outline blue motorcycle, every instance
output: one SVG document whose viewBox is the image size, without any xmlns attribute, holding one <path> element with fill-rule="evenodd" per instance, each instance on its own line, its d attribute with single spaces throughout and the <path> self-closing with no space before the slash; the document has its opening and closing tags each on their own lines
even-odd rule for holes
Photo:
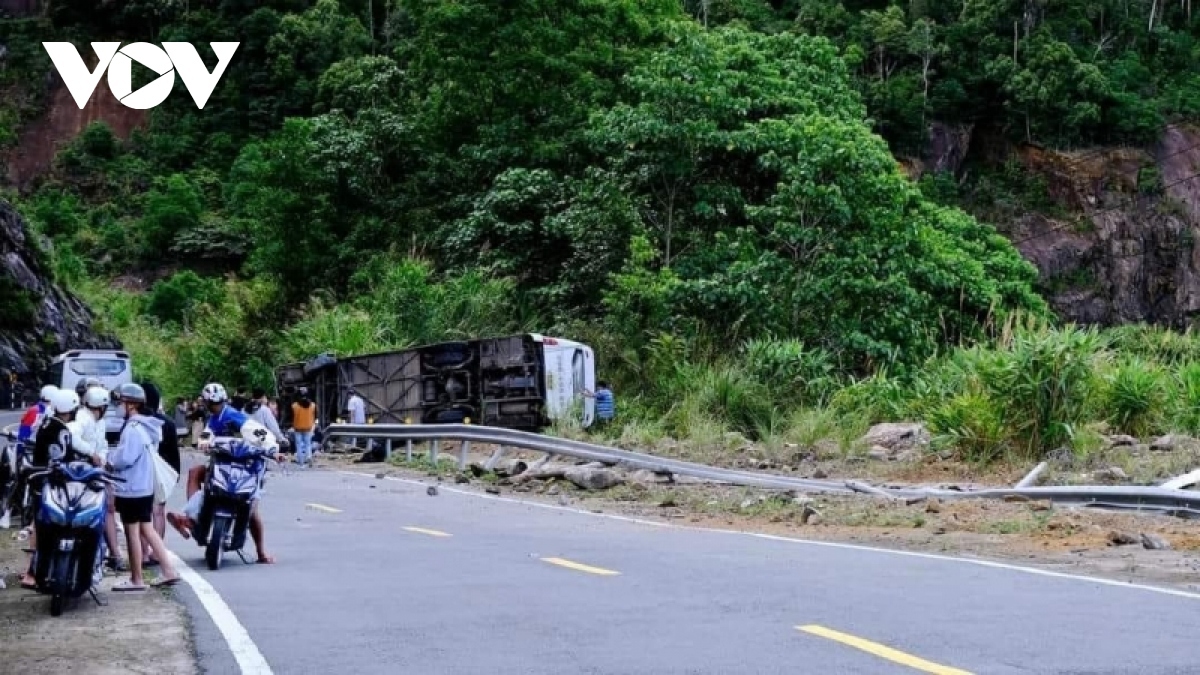
<svg viewBox="0 0 1200 675">
<path fill-rule="evenodd" d="M 41 498 L 36 515 L 36 549 L 34 553 L 34 573 L 38 592 L 51 595 L 50 612 L 52 616 L 61 616 L 66 600 L 79 598 L 87 591 L 100 606 L 104 604 L 93 590 L 103 577 L 102 563 L 105 554 L 104 528 L 107 515 L 106 492 L 108 484 L 124 481 L 86 462 L 65 463 L 54 461 L 47 469 L 31 473 L 29 481 L 42 481 Z"/>
<path fill-rule="evenodd" d="M 223 439 L 213 444 L 203 490 L 203 501 L 198 518 L 192 531 L 198 545 L 206 547 L 205 560 L 209 570 L 219 570 L 224 552 L 233 551 L 248 563 L 241 551 L 245 546 L 253 499 L 260 489 L 265 468 L 265 458 L 259 451 L 238 440 L 227 441 Z"/>
</svg>

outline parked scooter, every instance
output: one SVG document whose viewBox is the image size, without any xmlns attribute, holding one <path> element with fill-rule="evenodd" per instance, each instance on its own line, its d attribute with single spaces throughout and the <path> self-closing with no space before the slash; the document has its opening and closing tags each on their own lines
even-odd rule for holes
<svg viewBox="0 0 1200 675">
<path fill-rule="evenodd" d="M 260 489 L 266 466 L 266 457 L 263 449 L 241 439 L 220 437 L 211 439 L 210 459 L 203 488 L 203 502 L 192 533 L 198 544 L 205 547 L 205 560 L 208 568 L 215 571 L 220 567 L 224 552 L 235 551 L 244 562 L 250 563 L 242 552 L 246 541 L 253 500 Z"/>
<path fill-rule="evenodd" d="M 61 616 L 66 600 L 78 599 L 87 591 L 98 604 L 104 605 L 93 589 L 103 577 L 102 562 L 105 556 L 104 529 L 107 514 L 106 491 L 108 484 L 123 480 L 85 462 L 64 463 L 55 461 L 46 469 L 29 474 L 28 481 L 44 480 L 41 499 L 36 516 L 37 545 L 34 555 L 34 573 L 38 592 L 51 595 L 50 612 L 52 616 Z"/>
<path fill-rule="evenodd" d="M 32 491 L 29 484 L 29 475 L 34 471 L 26 453 L 18 451 L 16 446 L 10 442 L 0 453 L 0 529 L 9 529 L 14 511 L 20 523 L 20 528 L 27 528 L 33 523 L 37 506 L 33 501 Z"/>
</svg>

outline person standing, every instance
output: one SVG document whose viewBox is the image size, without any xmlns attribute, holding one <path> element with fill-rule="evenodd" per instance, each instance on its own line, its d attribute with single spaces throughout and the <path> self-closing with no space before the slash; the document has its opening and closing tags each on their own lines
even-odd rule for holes
<svg viewBox="0 0 1200 675">
<path fill-rule="evenodd" d="M 75 450 L 91 457 L 94 465 L 102 467 L 107 464 L 108 447 L 105 430 L 104 415 L 110 400 L 110 392 L 101 385 L 91 385 L 86 388 L 81 405 L 73 421 L 68 424 Z M 105 522 L 105 538 L 108 551 L 107 561 L 114 570 L 121 571 L 125 568 L 120 556 L 120 549 L 117 535 L 114 488 L 110 483 L 106 488 L 106 506 L 108 513 Z"/>
<path fill-rule="evenodd" d="M 595 416 L 600 425 L 606 425 L 612 422 L 615 416 L 615 402 L 613 393 L 609 385 L 606 381 L 599 381 L 597 391 L 593 393 L 588 391 L 583 392 L 585 396 L 594 398 L 595 402 Z"/>
<path fill-rule="evenodd" d="M 350 398 L 347 403 L 346 409 L 349 414 L 351 424 L 366 424 L 365 411 L 365 401 L 352 387 L 349 391 Z M 349 440 L 352 447 L 358 448 L 358 437 L 354 437 Z"/>
<path fill-rule="evenodd" d="M 160 410 L 161 394 L 154 384 L 147 382 L 144 387 L 147 408 L 152 412 L 152 416 L 162 422 L 162 440 L 158 445 L 158 455 L 180 475 L 181 470 L 181 458 L 178 437 L 178 428 L 173 420 L 169 418 Z M 166 531 L 165 505 L 169 494 L 159 494 L 157 492 L 152 515 L 153 526 L 159 537 L 165 539 Z M 147 546 L 144 566 L 154 566 L 159 564 Z"/>
<path fill-rule="evenodd" d="M 190 404 L 190 409 L 189 420 L 191 424 L 192 446 L 198 448 L 201 434 L 207 421 L 207 415 L 205 407 L 202 400 L 198 398 Z"/>
<path fill-rule="evenodd" d="M 147 542 L 162 566 L 163 578 L 153 585 L 173 585 L 181 579 L 171 563 L 163 542 L 152 525 L 156 477 L 153 456 L 162 440 L 162 421 L 151 415 L 145 390 L 137 384 L 127 383 L 117 388 L 118 401 L 126 420 L 118 445 L 109 457 L 110 464 L 123 481 L 116 484 L 116 508 L 125 527 L 130 563 L 130 578 L 114 587 L 113 591 L 141 591 L 146 589 L 143 579 L 143 541 Z"/>
<path fill-rule="evenodd" d="M 294 432 L 296 447 L 295 462 L 301 466 L 306 467 L 311 460 L 312 444 L 315 422 L 316 406 L 310 399 L 307 392 L 307 388 L 302 387 L 298 391 L 299 399 L 291 405 L 292 419 L 292 427 Z"/>
<path fill-rule="evenodd" d="M 188 430 L 188 408 L 185 397 L 177 397 L 176 403 L 174 409 L 174 421 L 177 429 Z"/>
<path fill-rule="evenodd" d="M 243 412 L 247 413 L 250 417 L 264 426 L 271 432 L 282 446 L 287 446 L 287 438 L 280 429 L 276 416 L 271 407 L 264 389 L 254 389 L 252 398 Z"/>
</svg>

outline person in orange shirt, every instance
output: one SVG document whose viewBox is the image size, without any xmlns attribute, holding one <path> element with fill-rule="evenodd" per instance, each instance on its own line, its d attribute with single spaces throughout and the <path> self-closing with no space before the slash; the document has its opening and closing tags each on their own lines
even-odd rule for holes
<svg viewBox="0 0 1200 675">
<path fill-rule="evenodd" d="M 298 391 L 299 399 L 292 404 L 292 426 L 294 433 L 296 448 L 295 462 L 305 468 L 311 460 L 312 445 L 315 423 L 316 406 L 309 398 L 307 389 L 302 387 Z"/>
</svg>

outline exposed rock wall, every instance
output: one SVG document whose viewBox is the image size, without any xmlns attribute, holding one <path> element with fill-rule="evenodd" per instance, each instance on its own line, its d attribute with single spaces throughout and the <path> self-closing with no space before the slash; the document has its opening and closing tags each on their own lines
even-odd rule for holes
<svg viewBox="0 0 1200 675">
<path fill-rule="evenodd" d="M 1184 327 L 1200 312 L 1200 253 L 1194 244 L 1200 229 L 1200 130 L 1184 127 L 1167 128 L 1155 148 L 1144 150 L 1119 148 L 1059 153 L 1028 147 L 1016 153 L 1027 168 L 1046 177 L 1052 197 L 1072 215 L 1054 218 L 1033 212 L 1005 227 L 1019 250 L 1039 268 L 1053 305 L 1062 317 L 1083 323 L 1106 325 L 1146 322 Z"/>
<path fill-rule="evenodd" d="M 14 370 L 20 373 L 35 373 L 46 366 L 54 355 L 73 348 L 114 348 L 122 346 L 112 337 L 97 335 L 92 327 L 93 315 L 83 302 L 54 284 L 39 258 L 24 221 L 8 202 L 0 199 L 0 277 L 7 277 L 31 295 L 35 312 L 20 327 L 0 330 L 0 369 Z"/>
</svg>

